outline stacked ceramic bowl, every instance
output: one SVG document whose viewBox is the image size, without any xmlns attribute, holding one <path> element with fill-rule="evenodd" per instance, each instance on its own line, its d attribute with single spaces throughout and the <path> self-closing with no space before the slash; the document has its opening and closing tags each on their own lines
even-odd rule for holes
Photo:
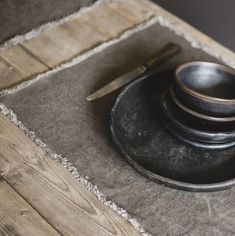
<svg viewBox="0 0 235 236">
<path fill-rule="evenodd" d="M 203 148 L 218 149 L 227 148 L 235 145 L 235 70 L 226 66 L 214 63 L 204 62 L 189 62 L 178 67 L 175 73 L 175 79 L 174 83 L 168 91 L 162 96 L 161 103 L 161 109 L 163 117 L 163 121 L 166 128 L 173 134 L 186 142 L 195 146 Z"/>
</svg>

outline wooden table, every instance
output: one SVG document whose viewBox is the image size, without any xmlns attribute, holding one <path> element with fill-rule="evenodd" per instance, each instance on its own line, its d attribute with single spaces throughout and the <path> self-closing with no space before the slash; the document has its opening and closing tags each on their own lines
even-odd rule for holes
<svg viewBox="0 0 235 236">
<path fill-rule="evenodd" d="M 129 222 L 103 203 L 81 183 L 76 180 L 63 165 L 54 160 L 34 142 L 20 129 L 3 114 L 0 114 L 0 121 L 0 235 L 113 235 L 139 235 L 136 229 Z M 10 91 L 11 87 L 41 75 L 62 66 L 69 66 L 72 60 L 77 60 L 94 49 L 114 40 L 119 40 L 127 31 L 132 30 L 154 19 L 172 28 L 178 33 L 184 36 L 218 58 L 231 66 L 235 66 L 235 57 L 234 53 L 225 48 L 179 19 L 164 10 L 158 6 L 146 0 L 137 1 L 133 0 L 119 0 L 115 1 L 105 1 L 89 8 L 89 10 L 77 17 L 70 19 L 51 28 L 46 28 L 36 37 L 22 41 L 1 51 L 0 56 L 0 89 L 4 92 Z"/>
</svg>

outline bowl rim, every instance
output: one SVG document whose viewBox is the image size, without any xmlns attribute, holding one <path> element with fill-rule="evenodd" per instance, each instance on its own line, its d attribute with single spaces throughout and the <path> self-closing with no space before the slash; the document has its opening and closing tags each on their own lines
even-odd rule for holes
<svg viewBox="0 0 235 236">
<path fill-rule="evenodd" d="M 176 68 L 175 73 L 175 79 L 176 83 L 180 88 L 181 89 L 188 94 L 204 101 L 212 103 L 216 103 L 226 105 L 235 105 L 235 98 L 233 99 L 228 99 L 215 97 L 207 95 L 204 94 L 193 89 L 188 87 L 187 85 L 183 83 L 179 75 L 180 72 L 185 69 L 196 65 L 201 65 L 214 68 L 219 68 L 224 71 L 231 74 L 235 77 L 235 69 L 225 65 L 217 63 L 205 61 L 191 61 L 193 62 L 188 62 L 181 65 Z"/>
<path fill-rule="evenodd" d="M 174 91 L 173 86 L 171 86 L 170 90 L 170 94 L 172 98 L 178 107 L 185 111 L 186 112 L 198 118 L 203 119 L 208 121 L 223 122 L 231 122 L 235 121 L 235 116 L 225 117 L 218 117 L 206 115 L 198 112 L 194 111 L 191 109 L 187 107 L 183 104 L 181 103 L 177 97 L 177 96 Z"/>
</svg>

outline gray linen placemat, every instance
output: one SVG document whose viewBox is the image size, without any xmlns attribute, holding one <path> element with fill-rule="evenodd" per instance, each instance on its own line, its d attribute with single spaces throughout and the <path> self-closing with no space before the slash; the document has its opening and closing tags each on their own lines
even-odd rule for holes
<svg viewBox="0 0 235 236">
<path fill-rule="evenodd" d="M 192 193 L 175 190 L 157 184 L 140 175 L 129 166 L 115 149 L 110 138 L 108 124 L 110 112 L 116 94 L 90 104 L 84 99 L 89 93 L 130 68 L 145 61 L 155 53 L 158 48 L 170 41 L 181 44 L 184 50 L 181 54 L 170 61 L 166 67 L 172 68 L 181 63 L 192 60 L 202 60 L 217 61 L 198 49 L 194 49 L 186 40 L 176 35 L 168 29 L 155 24 L 109 47 L 74 66 L 39 80 L 27 87 L 22 89 L 15 93 L 3 96 L 0 101 L 13 110 L 21 121 L 40 138 L 57 152 L 68 158 L 77 168 L 82 175 L 87 175 L 92 183 L 96 184 L 100 190 L 110 199 L 126 210 L 144 226 L 146 230 L 154 235 L 235 235 L 235 202 L 234 189 L 215 193 Z"/>
</svg>

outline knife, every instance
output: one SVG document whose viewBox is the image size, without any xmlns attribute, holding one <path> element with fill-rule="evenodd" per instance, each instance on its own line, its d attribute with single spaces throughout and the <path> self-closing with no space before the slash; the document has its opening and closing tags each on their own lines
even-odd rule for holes
<svg viewBox="0 0 235 236">
<path fill-rule="evenodd" d="M 158 51 L 153 59 L 149 61 L 146 65 L 142 65 L 117 78 L 95 92 L 86 97 L 86 100 L 89 101 L 95 100 L 104 96 L 120 88 L 133 80 L 146 71 L 155 67 L 169 59 L 179 53 L 181 49 L 179 45 L 173 43 L 169 43 L 166 45 Z"/>
</svg>

